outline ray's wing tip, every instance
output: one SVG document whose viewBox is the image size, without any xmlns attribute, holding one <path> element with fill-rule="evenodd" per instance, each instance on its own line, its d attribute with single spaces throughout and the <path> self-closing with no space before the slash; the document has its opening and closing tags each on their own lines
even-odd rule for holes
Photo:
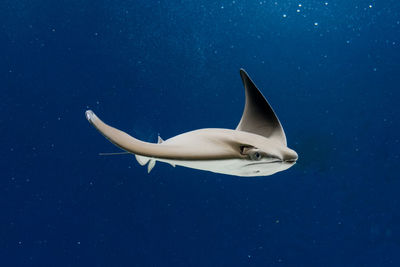
<svg viewBox="0 0 400 267">
<path fill-rule="evenodd" d="M 244 68 L 240 68 L 240 75 L 243 81 L 244 81 L 250 78 L 249 77 L 249 76 Z"/>
<path fill-rule="evenodd" d="M 93 123 L 93 121 L 96 117 L 96 116 L 92 110 L 87 110 L 85 113 L 86 119 L 91 123 Z"/>
</svg>

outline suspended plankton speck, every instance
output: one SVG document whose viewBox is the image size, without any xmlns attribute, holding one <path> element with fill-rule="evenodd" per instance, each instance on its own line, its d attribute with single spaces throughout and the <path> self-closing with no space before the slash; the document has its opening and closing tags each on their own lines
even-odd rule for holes
<svg viewBox="0 0 400 267">
<path fill-rule="evenodd" d="M 283 18 L 286 18 L 288 16 L 285 14 L 283 14 Z"/>
</svg>

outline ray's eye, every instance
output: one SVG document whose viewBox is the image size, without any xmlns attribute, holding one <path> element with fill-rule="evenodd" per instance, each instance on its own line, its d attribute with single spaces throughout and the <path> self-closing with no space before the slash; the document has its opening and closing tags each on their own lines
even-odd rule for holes
<svg viewBox="0 0 400 267">
<path fill-rule="evenodd" d="M 249 145 L 241 145 L 239 149 L 240 149 L 240 153 L 243 155 L 246 155 L 249 159 L 254 160 L 260 160 L 263 156 L 263 154 L 262 153 L 258 151 L 258 149 Z"/>
<path fill-rule="evenodd" d="M 257 160 L 257 161 L 261 159 L 262 157 L 261 153 L 257 151 L 254 152 L 250 154 L 250 158 L 253 160 Z"/>
</svg>

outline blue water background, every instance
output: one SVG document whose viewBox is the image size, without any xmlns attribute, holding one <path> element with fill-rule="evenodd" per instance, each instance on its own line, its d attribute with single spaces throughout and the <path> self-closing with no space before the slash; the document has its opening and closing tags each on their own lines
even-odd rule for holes
<svg viewBox="0 0 400 267">
<path fill-rule="evenodd" d="M 399 173 L 400 27 L 400 4 L 397 0 L 377 1 L 310 1 L 206 1 L 56 0 L 2 0 L 0 4 L 0 79 L 1 83 L 0 122 L 0 260 L 2 266 L 400 266 L 400 177 Z M 243 111 L 244 93 L 238 70 L 245 68 L 277 112 L 287 135 L 289 146 L 299 152 L 299 162 L 289 170 L 269 177 L 247 179 L 171 166 L 159 163 L 150 174 L 130 156 L 99 157 L 97 153 L 119 151 L 88 124 L 84 115 L 85 109 L 92 109 L 105 121 L 143 140 L 155 142 L 159 133 L 165 139 L 189 130 L 210 127 L 235 128 Z"/>
</svg>

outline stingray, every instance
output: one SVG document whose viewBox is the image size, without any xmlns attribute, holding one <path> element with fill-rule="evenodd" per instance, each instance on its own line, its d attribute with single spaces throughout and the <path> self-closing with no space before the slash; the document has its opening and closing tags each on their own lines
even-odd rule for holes
<svg viewBox="0 0 400 267">
<path fill-rule="evenodd" d="M 175 167 L 176 165 L 223 174 L 247 177 L 258 176 L 267 176 L 288 169 L 296 163 L 298 156 L 295 151 L 287 147 L 287 140 L 281 124 L 273 109 L 245 71 L 240 68 L 240 75 L 244 84 L 246 101 L 242 117 L 235 130 L 231 129 L 212 128 L 200 129 L 183 133 L 166 140 L 159 138 L 157 143 L 150 143 L 139 140 L 122 131 L 108 125 L 98 118 L 93 111 L 87 110 L 85 114 L 88 121 L 112 143 L 127 153 L 134 154 L 139 164 L 143 166 L 147 164 L 148 173 L 152 170 L 155 165 L 156 161 L 165 162 Z"/>
</svg>

